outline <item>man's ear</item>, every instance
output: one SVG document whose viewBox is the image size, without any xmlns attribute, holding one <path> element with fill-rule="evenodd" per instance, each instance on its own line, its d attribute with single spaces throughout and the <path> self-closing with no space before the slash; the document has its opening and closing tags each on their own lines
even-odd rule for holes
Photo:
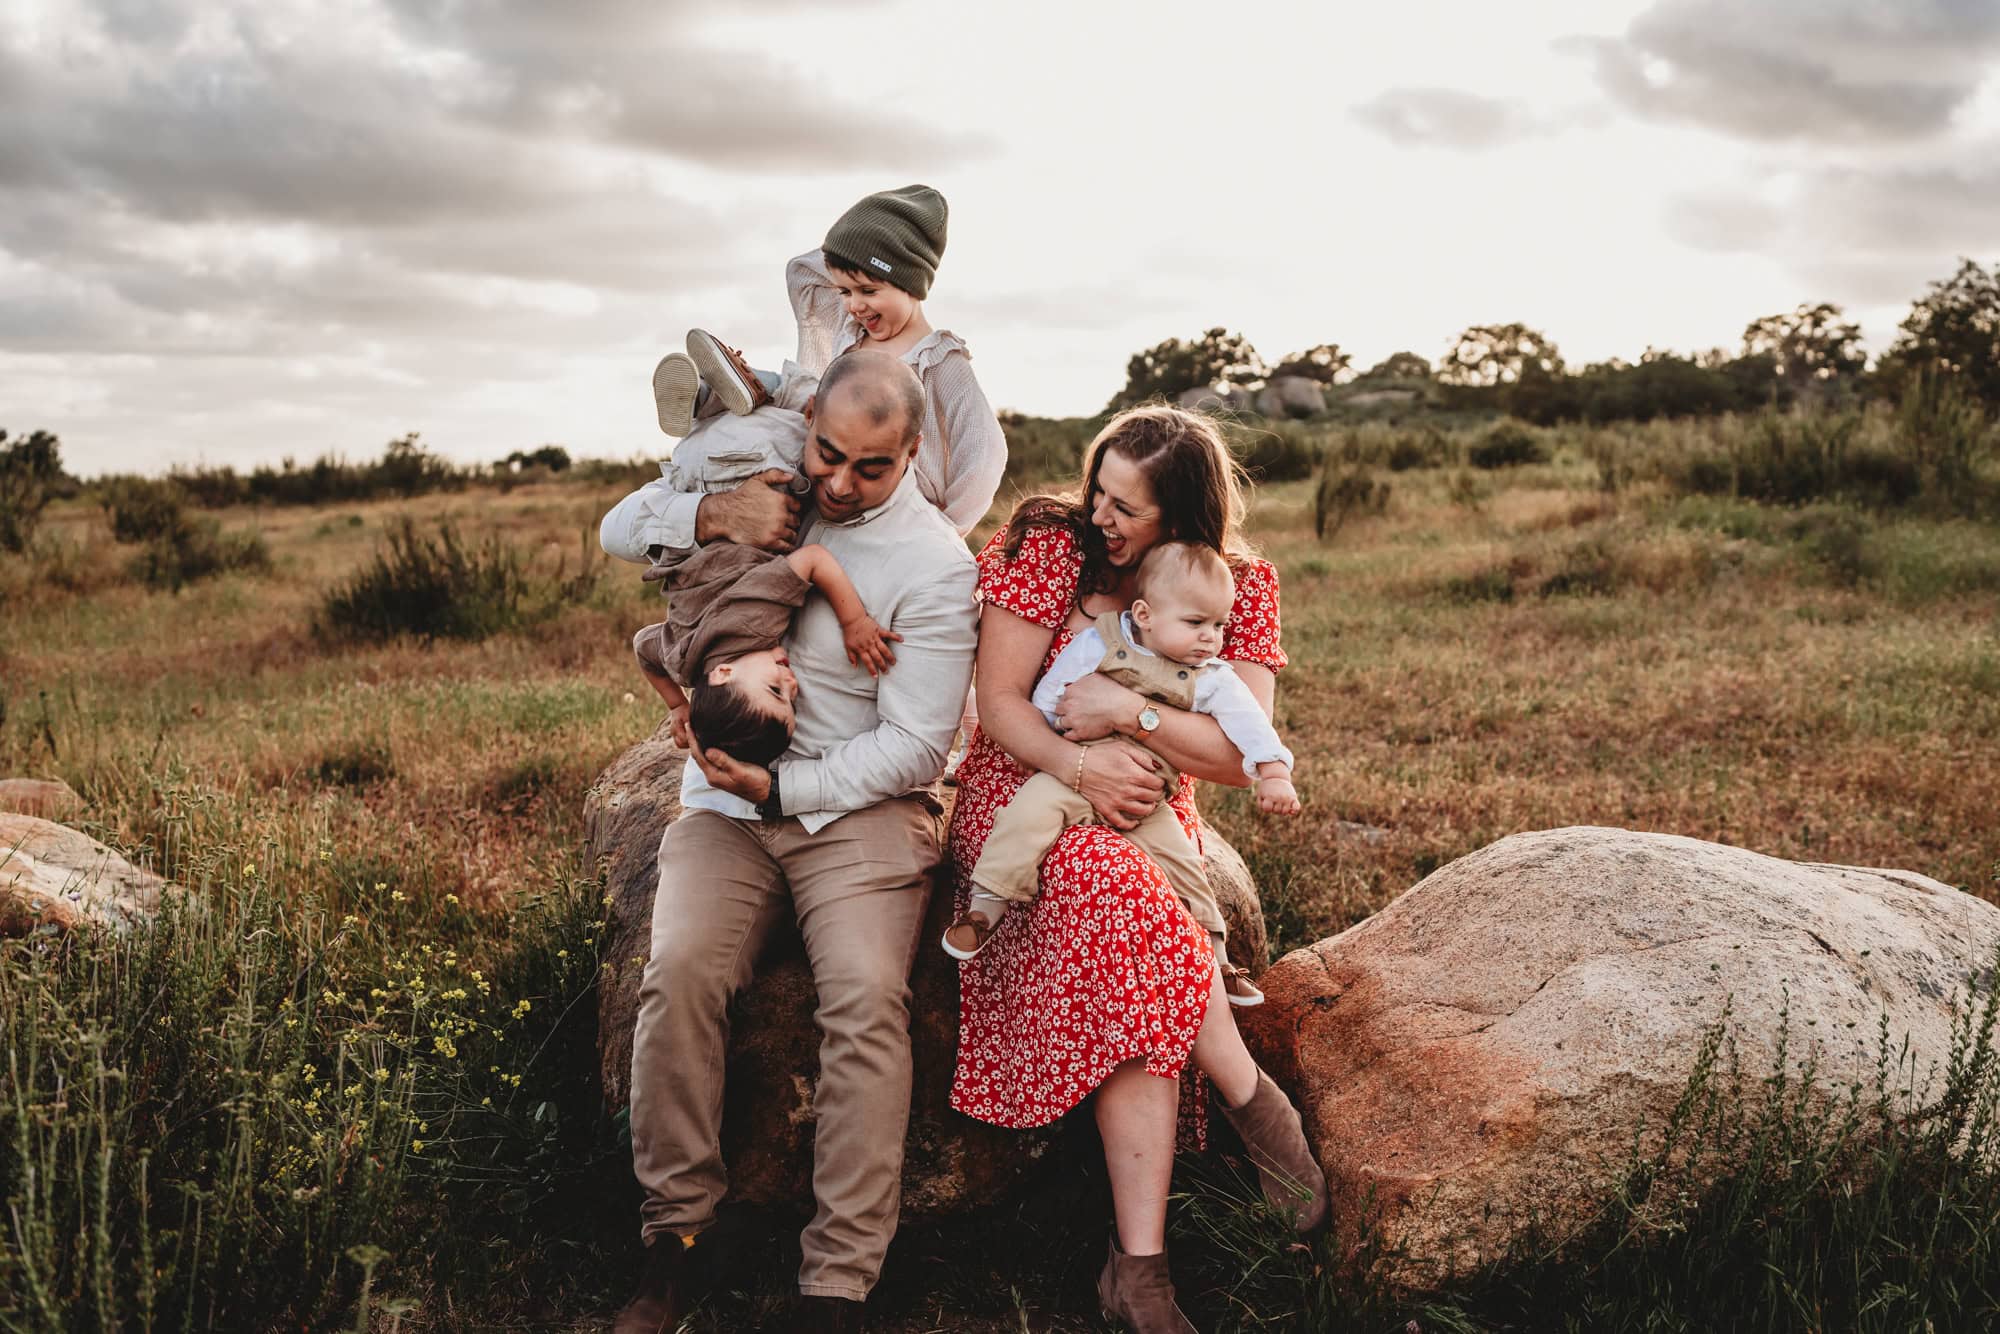
<svg viewBox="0 0 2000 1334">
<path fill-rule="evenodd" d="M 913 460 L 921 447 L 924 438 L 920 430 L 913 439 L 908 450 L 908 456 Z"/>
<path fill-rule="evenodd" d="M 802 414 L 805 422 L 809 428 L 814 418 L 817 398 L 816 393 L 808 399 L 802 410 Z"/>
</svg>

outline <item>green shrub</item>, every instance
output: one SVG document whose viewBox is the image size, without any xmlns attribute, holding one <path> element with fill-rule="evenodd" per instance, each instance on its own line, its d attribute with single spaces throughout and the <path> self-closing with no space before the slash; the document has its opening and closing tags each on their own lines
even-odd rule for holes
<svg viewBox="0 0 2000 1334">
<path fill-rule="evenodd" d="M 183 515 L 175 526 L 150 538 L 128 565 L 133 576 L 149 586 L 177 591 L 187 584 L 227 572 L 269 570 L 271 563 L 268 547 L 259 533 L 242 530 L 224 532 L 215 519 L 190 519 Z"/>
<path fill-rule="evenodd" d="M 1316 537 L 1324 540 L 1336 534 L 1350 516 L 1357 514 L 1380 514 L 1385 512 L 1392 488 L 1389 483 L 1375 480 L 1369 468 L 1363 464 L 1337 466 L 1330 457 L 1321 471 L 1314 499 L 1314 527 Z"/>
<path fill-rule="evenodd" d="M 315 628 L 322 639 L 379 642 L 406 635 L 421 639 L 480 639 L 545 618 L 563 602 L 588 595 L 600 571 L 588 565 L 577 578 L 550 584 L 532 579 L 521 553 L 494 535 L 475 548 L 464 543 L 449 522 L 430 534 L 421 533 L 407 515 L 386 527 L 383 545 L 354 577 L 330 590 L 322 601 Z"/>
<path fill-rule="evenodd" d="M 384 781 L 395 774 L 393 755 L 387 743 L 380 740 L 362 740 L 346 743 L 329 749 L 310 765 L 308 771 L 315 781 L 323 785 L 356 788 L 369 787 Z"/>
<path fill-rule="evenodd" d="M 36 530 L 43 510 L 61 484 L 72 481 L 62 471 L 57 437 L 41 430 L 8 444 L 6 430 L 0 431 L 0 477 L 0 550 L 16 553 L 25 552 Z"/>
<path fill-rule="evenodd" d="M 114 540 L 126 544 L 138 544 L 173 535 L 187 525 L 183 509 L 185 494 L 176 482 L 124 476 L 112 481 L 103 489 L 101 502 L 108 515 Z"/>
<path fill-rule="evenodd" d="M 1388 449 L 1384 461 L 1389 470 L 1399 472 L 1414 469 L 1441 467 L 1450 461 L 1452 451 L 1448 438 L 1435 427 L 1428 426 L 1413 432 L 1398 432 Z"/>
<path fill-rule="evenodd" d="M 1007 447 L 1006 477 L 1017 482 L 1072 479 L 1079 473 L 1084 448 L 1095 433 L 1099 419 L 1073 418 L 1057 419 L 1028 416 L 1004 411 L 999 417 Z"/>
<path fill-rule="evenodd" d="M 1294 422 L 1272 422 L 1258 428 L 1238 427 L 1230 430 L 1232 450 L 1248 475 L 1255 481 L 1273 483 L 1299 480 L 1311 476 L 1320 461 L 1320 446 L 1307 429 Z"/>
<path fill-rule="evenodd" d="M 1468 449 L 1467 461 L 1474 467 L 1484 470 L 1549 462 L 1550 454 L 1540 437 L 1531 428 L 1514 421 L 1503 421 L 1494 425 Z"/>
<path fill-rule="evenodd" d="M 1896 435 L 1907 461 L 1942 500 L 1964 513 L 1976 510 L 1981 467 L 1995 452 L 1996 431 L 1977 398 L 1965 386 L 1963 377 L 1946 375 L 1927 365 L 1910 377 L 1897 408 Z"/>
</svg>

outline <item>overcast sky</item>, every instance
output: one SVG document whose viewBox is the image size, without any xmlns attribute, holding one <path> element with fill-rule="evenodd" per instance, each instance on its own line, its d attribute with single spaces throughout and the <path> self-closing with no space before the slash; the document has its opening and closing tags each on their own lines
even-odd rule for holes
<svg viewBox="0 0 2000 1334">
<path fill-rule="evenodd" d="M 482 0 L 10 0 L 0 11 L 0 427 L 58 431 L 75 472 L 372 455 L 411 429 L 452 457 L 482 461 L 550 441 L 596 457 L 663 452 L 647 392 L 651 365 L 694 324 L 713 329 L 773 366 L 793 347 L 782 267 L 862 193 L 923 180 L 951 201 L 950 240 L 927 311 L 967 340 L 994 405 L 1050 415 L 1095 412 L 1119 386 L 1133 350 L 1219 324 L 1242 330 L 1268 357 L 1335 340 L 1363 366 L 1405 347 L 1435 360 L 1465 324 L 1521 319 L 1553 336 L 1569 362 L 1737 344 L 1746 321 L 1811 300 L 1844 304 L 1880 352 L 1913 298 L 1964 256 L 2000 260 L 2000 0 L 1660 0 L 1146 5 L 1030 0 L 1000 4 Z"/>
</svg>

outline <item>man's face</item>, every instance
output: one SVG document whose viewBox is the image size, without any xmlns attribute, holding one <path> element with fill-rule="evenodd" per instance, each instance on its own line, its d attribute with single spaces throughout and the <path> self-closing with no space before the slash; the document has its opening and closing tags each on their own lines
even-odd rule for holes
<svg viewBox="0 0 2000 1334">
<path fill-rule="evenodd" d="M 821 516 L 831 522 L 845 522 L 886 502 L 899 484 L 915 447 L 902 445 L 903 424 L 898 413 L 891 413 L 887 421 L 877 423 L 871 412 L 855 404 L 853 395 L 838 392 L 828 401 L 816 400 L 807 410 L 808 441 L 802 457 L 802 472 L 812 482 L 816 506 Z"/>
</svg>

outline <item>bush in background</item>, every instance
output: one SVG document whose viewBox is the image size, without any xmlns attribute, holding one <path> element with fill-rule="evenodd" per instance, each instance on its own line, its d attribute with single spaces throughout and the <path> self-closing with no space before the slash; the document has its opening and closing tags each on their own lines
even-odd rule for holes
<svg viewBox="0 0 2000 1334">
<path fill-rule="evenodd" d="M 1467 460 L 1472 466 L 1484 470 L 1549 462 L 1549 451 L 1535 432 L 1517 422 L 1503 421 L 1492 427 L 1467 450 Z"/>
<path fill-rule="evenodd" d="M 1309 478 L 1319 465 L 1321 454 L 1319 443 L 1309 429 L 1296 422 L 1272 421 L 1259 427 L 1235 426 L 1227 430 L 1232 451 L 1250 478 L 1257 482 L 1278 483 Z"/>
<path fill-rule="evenodd" d="M 58 438 L 51 433 L 39 430 L 8 445 L 6 430 L 0 431 L 0 499 L 0 549 L 17 554 L 26 551 L 43 511 L 62 478 Z"/>
</svg>

